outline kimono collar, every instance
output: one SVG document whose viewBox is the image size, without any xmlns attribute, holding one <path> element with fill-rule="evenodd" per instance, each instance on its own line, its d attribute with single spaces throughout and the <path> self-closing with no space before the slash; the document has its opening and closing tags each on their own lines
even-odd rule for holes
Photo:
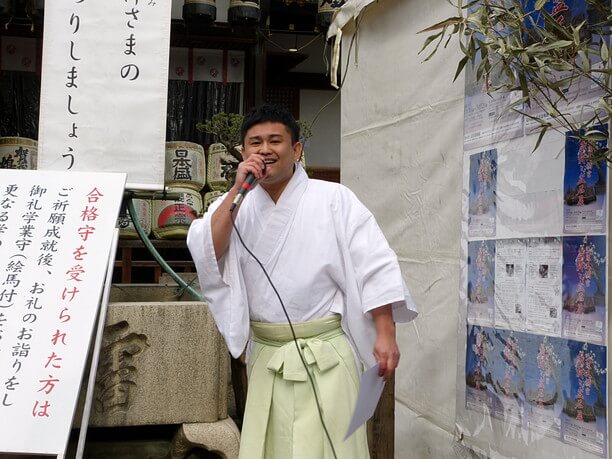
<svg viewBox="0 0 612 459">
<path fill-rule="evenodd" d="M 253 190 L 253 201 L 251 207 L 262 223 L 262 231 L 254 247 L 255 253 L 264 265 L 282 248 L 297 208 L 308 183 L 308 176 L 300 164 L 296 163 L 293 175 L 287 184 L 276 204 L 272 200 L 268 194 L 262 187 L 258 187 Z"/>
</svg>

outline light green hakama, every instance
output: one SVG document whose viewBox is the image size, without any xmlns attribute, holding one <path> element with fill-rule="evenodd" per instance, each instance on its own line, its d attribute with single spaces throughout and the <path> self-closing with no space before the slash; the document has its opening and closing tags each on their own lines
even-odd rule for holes
<svg viewBox="0 0 612 459">
<path fill-rule="evenodd" d="M 333 453 L 321 423 L 312 387 L 292 337 L 289 325 L 251 322 L 254 339 L 248 370 L 249 383 L 240 448 L 240 459 L 333 459 Z M 369 459 L 365 426 L 361 427 L 344 442 L 344 438 L 356 402 L 359 385 L 359 376 L 351 347 L 340 325 L 340 315 L 335 315 L 312 321 L 293 324 L 298 343 L 314 381 L 324 420 L 338 459 Z"/>
</svg>

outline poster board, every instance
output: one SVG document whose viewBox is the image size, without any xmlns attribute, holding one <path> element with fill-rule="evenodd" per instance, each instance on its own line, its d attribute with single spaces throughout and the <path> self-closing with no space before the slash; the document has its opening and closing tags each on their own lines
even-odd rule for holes
<svg viewBox="0 0 612 459">
<path fill-rule="evenodd" d="M 464 171 L 459 343 L 457 386 L 457 432 L 467 446 L 479 453 L 524 458 L 589 458 L 608 457 L 607 336 L 608 332 L 608 252 L 609 189 L 607 166 L 598 167 L 588 160 L 589 146 L 570 132 L 549 132 L 535 152 L 538 135 L 531 120 L 502 110 L 517 96 L 510 93 L 488 98 L 474 82 L 474 74 L 468 69 L 466 80 L 464 139 Z M 588 119 L 595 101 L 604 94 L 599 88 L 579 82 L 574 88 L 568 113 Z M 586 2 L 577 1 L 572 4 L 571 14 L 586 6 Z M 603 134 L 608 134 L 608 126 L 597 126 Z"/>
<path fill-rule="evenodd" d="M 100 297 L 126 178 L 126 174 L 0 170 L 0 299 L 0 373 L 2 380 L 0 387 L 0 451 L 18 453 L 63 454 L 67 443 Z"/>
<path fill-rule="evenodd" d="M 62 1 L 48 2 L 45 9 L 38 151 L 38 170 L 124 172 L 128 174 L 127 185 L 130 189 L 163 190 L 169 55 L 171 0 L 140 1 L 136 0 Z"/>
</svg>

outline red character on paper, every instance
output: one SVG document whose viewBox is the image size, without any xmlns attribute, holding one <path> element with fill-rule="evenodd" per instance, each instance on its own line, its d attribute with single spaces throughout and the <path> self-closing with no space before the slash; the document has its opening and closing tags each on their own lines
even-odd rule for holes
<svg viewBox="0 0 612 459">
<path fill-rule="evenodd" d="M 47 400 L 43 403 L 36 401 L 32 410 L 32 416 L 35 417 L 49 417 L 49 415 L 48 410 L 51 405 Z M 40 410 L 38 410 L 39 406 L 40 403 Z"/>
<path fill-rule="evenodd" d="M 77 264 L 69 269 L 66 273 L 69 277 L 67 280 L 70 281 L 82 282 L 82 280 L 80 277 L 85 271 L 81 265 Z"/>
<path fill-rule="evenodd" d="M 76 287 L 74 287 L 70 290 L 69 290 L 66 288 L 64 288 L 62 295 L 62 300 L 66 300 L 68 295 L 70 295 L 70 297 L 67 301 L 71 301 L 75 298 L 76 294 L 80 292 Z"/>
<path fill-rule="evenodd" d="M 96 228 L 88 225 L 84 226 L 77 229 L 79 235 L 83 241 L 87 241 L 89 236 L 93 234 Z"/>
<path fill-rule="evenodd" d="M 53 343 L 51 344 L 57 345 L 58 341 L 61 341 L 61 344 L 66 345 L 65 341 L 66 337 L 66 333 L 61 333 L 60 330 L 57 330 L 52 337 L 51 342 Z"/>
<path fill-rule="evenodd" d="M 98 202 L 99 198 L 104 196 L 97 188 L 93 188 L 93 190 L 91 191 L 86 195 L 89 203 Z"/>
</svg>

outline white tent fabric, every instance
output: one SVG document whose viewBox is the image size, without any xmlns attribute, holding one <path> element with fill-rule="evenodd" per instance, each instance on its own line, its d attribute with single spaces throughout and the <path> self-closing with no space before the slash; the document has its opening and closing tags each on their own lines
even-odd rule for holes
<svg viewBox="0 0 612 459">
<path fill-rule="evenodd" d="M 350 1 L 340 11 L 332 28 L 344 26 L 342 72 L 348 63 L 348 73 L 342 92 L 342 129 L 341 164 L 342 182 L 351 187 L 373 212 L 398 255 L 406 280 L 419 307 L 420 315 L 415 323 L 399 328 L 398 335 L 402 356 L 396 379 L 396 458 L 430 458 L 455 457 L 454 427 L 457 355 L 458 299 L 460 262 L 463 119 L 463 80 L 451 83 L 459 57 L 457 47 L 450 46 L 428 63 L 421 63 L 423 56 L 417 55 L 426 36 L 415 33 L 455 12 L 447 1 L 384 0 L 362 11 L 360 24 L 350 57 L 348 51 L 356 23 L 349 22 L 369 1 Z"/>
<path fill-rule="evenodd" d="M 467 277 L 466 220 L 462 222 L 462 211 L 467 215 L 469 155 L 495 146 L 499 153 L 497 160 L 497 240 L 563 235 L 563 211 L 560 197 L 563 193 L 564 136 L 548 134 L 535 155 L 531 152 L 537 136 L 527 129 L 509 137 L 503 116 L 484 131 L 472 122 L 468 134 L 480 133 L 487 139 L 471 137 L 464 153 L 464 81 L 451 82 L 461 56 L 456 42 L 441 50 L 429 63 L 422 63 L 423 56 L 416 55 L 427 36 L 415 33 L 457 12 L 444 0 L 383 0 L 360 10 L 367 2 L 350 0 L 336 16 L 336 27 L 342 27 L 342 66 L 348 73 L 342 90 L 341 123 L 341 181 L 353 189 L 375 215 L 397 254 L 407 283 L 420 311 L 419 319 L 397 329 L 402 357 L 396 380 L 395 457 L 404 458 L 479 457 L 537 459 L 606 457 L 595 446 L 606 441 L 599 437 L 581 439 L 588 427 L 579 427 L 574 434 L 572 422 L 562 438 L 541 434 L 523 425 L 522 407 L 519 424 L 493 418 L 485 404 L 482 411 L 466 410 L 466 350 L 465 313 Z M 470 94 L 471 102 L 489 115 L 487 96 L 477 100 Z M 358 14 L 359 21 L 349 21 Z"/>
</svg>

